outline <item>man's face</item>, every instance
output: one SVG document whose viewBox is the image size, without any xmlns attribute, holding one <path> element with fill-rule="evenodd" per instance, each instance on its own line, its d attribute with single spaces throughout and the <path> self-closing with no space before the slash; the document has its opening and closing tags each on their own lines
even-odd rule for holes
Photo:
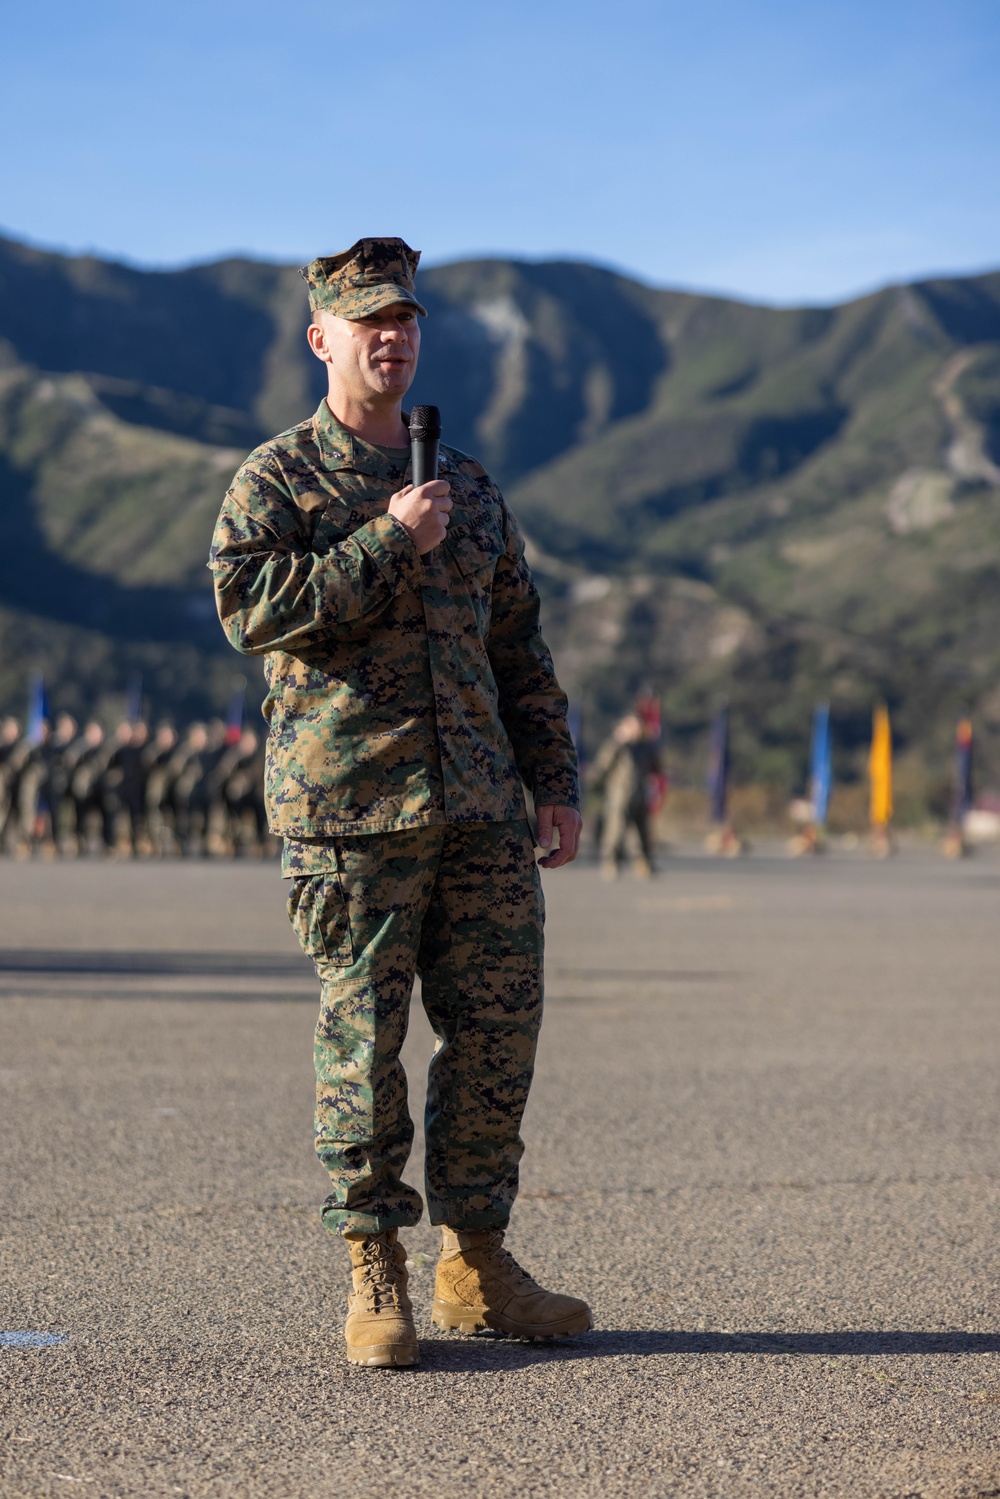
<svg viewBox="0 0 1000 1499">
<path fill-rule="evenodd" d="M 392 402 L 398 401 L 408 389 L 415 375 L 420 345 L 418 315 L 412 305 L 400 301 L 360 319 L 345 319 L 325 311 L 317 311 L 308 332 L 310 345 L 316 355 L 330 366 L 331 380 L 352 398 L 367 403 L 374 398 Z"/>
<path fill-rule="evenodd" d="M 644 726 L 642 720 L 636 715 L 629 714 L 620 722 L 615 731 L 615 739 L 622 744 L 638 743 L 644 736 Z"/>
</svg>

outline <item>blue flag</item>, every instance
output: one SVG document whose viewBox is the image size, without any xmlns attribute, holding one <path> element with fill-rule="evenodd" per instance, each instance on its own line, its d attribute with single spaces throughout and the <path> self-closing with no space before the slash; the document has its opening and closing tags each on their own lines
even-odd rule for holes
<svg viewBox="0 0 1000 1499">
<path fill-rule="evenodd" d="M 810 776 L 810 795 L 815 823 L 820 827 L 825 826 L 832 783 L 832 768 L 829 703 L 821 703 L 815 707 L 813 719 Z"/>
<path fill-rule="evenodd" d="M 710 734 L 709 764 L 707 782 L 711 811 L 711 818 L 714 823 L 723 824 L 727 822 L 727 816 L 730 764 L 728 718 L 728 709 L 722 706 L 713 717 Z"/>
<path fill-rule="evenodd" d="M 31 746 L 37 746 L 42 743 L 44 727 L 49 717 L 48 701 L 42 672 L 32 673 L 29 689 L 29 701 L 26 730 L 26 736 Z"/>
<path fill-rule="evenodd" d="M 127 700 L 126 716 L 129 723 L 134 725 L 142 719 L 142 708 L 143 696 L 142 692 L 143 680 L 141 673 L 137 673 L 131 680 Z"/>
</svg>

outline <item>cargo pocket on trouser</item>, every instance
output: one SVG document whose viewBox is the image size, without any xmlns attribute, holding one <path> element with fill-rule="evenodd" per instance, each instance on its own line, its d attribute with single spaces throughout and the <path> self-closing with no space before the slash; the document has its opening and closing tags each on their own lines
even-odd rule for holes
<svg viewBox="0 0 1000 1499">
<path fill-rule="evenodd" d="M 352 965 L 354 957 L 348 909 L 338 872 L 335 849 L 329 844 L 307 848 L 303 856 L 303 844 L 297 843 L 291 859 L 287 844 L 283 866 L 287 871 L 290 865 L 294 870 L 287 905 L 289 920 L 305 953 L 318 963 L 327 962 L 340 967 Z"/>
</svg>

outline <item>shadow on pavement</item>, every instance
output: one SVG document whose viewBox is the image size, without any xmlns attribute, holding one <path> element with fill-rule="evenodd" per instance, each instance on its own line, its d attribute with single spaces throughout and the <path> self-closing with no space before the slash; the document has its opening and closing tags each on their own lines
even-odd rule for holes
<svg viewBox="0 0 1000 1499">
<path fill-rule="evenodd" d="M 105 975 L 232 976 L 252 975 L 290 977 L 313 974 L 312 963 L 300 954 L 176 951 L 140 951 L 85 949 L 0 949 L 0 973 Z M 573 968 L 554 965 L 549 970 L 552 977 L 669 982 L 716 982 L 743 977 L 740 973 L 727 970 L 692 970 L 609 968 Z"/>
<path fill-rule="evenodd" d="M 971 1333 L 959 1331 L 871 1331 L 867 1330 L 796 1333 L 598 1330 L 573 1340 L 533 1343 L 513 1342 L 499 1336 L 481 1335 L 473 1339 L 423 1339 L 421 1345 L 423 1367 L 474 1372 L 498 1367 L 519 1368 L 541 1363 L 608 1357 L 639 1357 L 696 1354 L 814 1355 L 832 1357 L 859 1356 L 913 1356 L 1000 1353 L 1000 1333 Z"/>
<path fill-rule="evenodd" d="M 253 976 L 291 978 L 313 975 L 312 963 L 303 956 L 296 954 L 188 952 L 184 951 L 154 952 L 148 951 L 0 949 L 0 973 L 82 975 Z"/>
</svg>

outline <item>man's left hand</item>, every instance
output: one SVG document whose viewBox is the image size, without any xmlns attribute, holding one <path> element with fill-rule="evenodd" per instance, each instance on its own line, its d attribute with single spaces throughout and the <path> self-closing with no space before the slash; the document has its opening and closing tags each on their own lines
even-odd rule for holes
<svg viewBox="0 0 1000 1499">
<path fill-rule="evenodd" d="M 551 848 L 554 827 L 558 834 L 558 847 L 538 862 L 544 868 L 558 868 L 574 860 L 578 852 L 582 828 L 582 817 L 580 812 L 572 807 L 560 805 L 545 805 L 536 808 L 538 827 L 538 844 L 543 848 Z"/>
</svg>

